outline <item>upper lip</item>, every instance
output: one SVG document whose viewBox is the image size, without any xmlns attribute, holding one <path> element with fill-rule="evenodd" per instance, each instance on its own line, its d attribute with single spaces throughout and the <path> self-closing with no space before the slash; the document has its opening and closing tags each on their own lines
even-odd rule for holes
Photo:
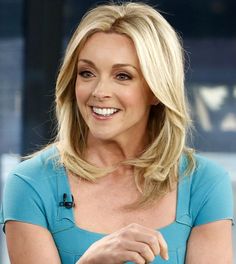
<svg viewBox="0 0 236 264">
<path fill-rule="evenodd" d="M 101 108 L 111 108 L 121 110 L 119 108 L 111 106 L 102 106 L 94 105 L 90 105 L 90 107 Z"/>
</svg>

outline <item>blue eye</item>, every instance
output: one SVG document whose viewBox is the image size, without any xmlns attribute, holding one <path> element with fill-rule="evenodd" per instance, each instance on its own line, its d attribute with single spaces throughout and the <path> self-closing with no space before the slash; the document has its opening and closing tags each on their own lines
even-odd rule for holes
<svg viewBox="0 0 236 264">
<path fill-rule="evenodd" d="M 125 73 L 120 73 L 116 75 L 116 78 L 121 81 L 131 80 L 133 78 L 131 76 Z"/>
<path fill-rule="evenodd" d="M 89 78 L 94 77 L 94 74 L 92 72 L 88 71 L 83 71 L 79 72 L 79 75 L 83 77 L 84 78 Z"/>
</svg>

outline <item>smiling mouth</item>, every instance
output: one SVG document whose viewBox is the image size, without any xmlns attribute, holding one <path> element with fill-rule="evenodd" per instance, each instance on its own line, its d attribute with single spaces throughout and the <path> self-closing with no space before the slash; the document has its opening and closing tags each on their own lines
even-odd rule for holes
<svg viewBox="0 0 236 264">
<path fill-rule="evenodd" d="M 119 109 L 115 108 L 105 108 L 95 107 L 91 107 L 93 113 L 99 116 L 108 117 L 113 115 L 119 111 Z"/>
</svg>

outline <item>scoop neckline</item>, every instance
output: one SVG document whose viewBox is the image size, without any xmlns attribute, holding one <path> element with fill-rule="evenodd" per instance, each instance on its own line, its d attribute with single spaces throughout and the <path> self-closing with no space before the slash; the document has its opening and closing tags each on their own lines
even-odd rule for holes
<svg viewBox="0 0 236 264">
<path fill-rule="evenodd" d="M 180 191 L 183 180 L 184 179 L 180 179 L 177 183 L 176 205 L 175 220 L 170 223 L 160 228 L 153 228 L 153 230 L 159 231 L 163 231 L 173 226 L 178 223 L 177 218 L 179 214 L 180 204 Z M 76 228 L 78 232 L 86 233 L 91 235 L 102 236 L 106 236 L 112 234 L 113 232 L 112 233 L 108 233 L 96 232 L 85 229 L 77 225 L 75 219 L 75 215 L 73 207 L 71 211 L 70 209 L 71 215 L 71 217 L 74 224 L 74 228 Z M 68 174 L 63 164 L 61 164 L 60 167 L 60 171 L 63 177 L 64 181 L 64 185 L 67 188 L 69 195 L 73 195 L 72 194 L 69 182 Z M 56 150 L 60 157 L 60 153 L 56 146 Z"/>
</svg>

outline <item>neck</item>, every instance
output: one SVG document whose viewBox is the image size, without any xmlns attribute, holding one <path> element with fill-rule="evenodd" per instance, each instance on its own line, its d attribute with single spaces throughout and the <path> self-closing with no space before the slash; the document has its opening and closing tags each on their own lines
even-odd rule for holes
<svg viewBox="0 0 236 264">
<path fill-rule="evenodd" d="M 85 159 L 90 162 L 100 167 L 114 166 L 125 160 L 134 158 L 139 156 L 143 151 L 148 144 L 148 140 L 147 136 L 140 134 L 136 135 L 131 139 L 127 139 L 121 138 L 123 139 L 109 140 L 100 140 L 93 137 L 89 132 L 87 140 L 87 147 L 85 153 Z"/>
</svg>

